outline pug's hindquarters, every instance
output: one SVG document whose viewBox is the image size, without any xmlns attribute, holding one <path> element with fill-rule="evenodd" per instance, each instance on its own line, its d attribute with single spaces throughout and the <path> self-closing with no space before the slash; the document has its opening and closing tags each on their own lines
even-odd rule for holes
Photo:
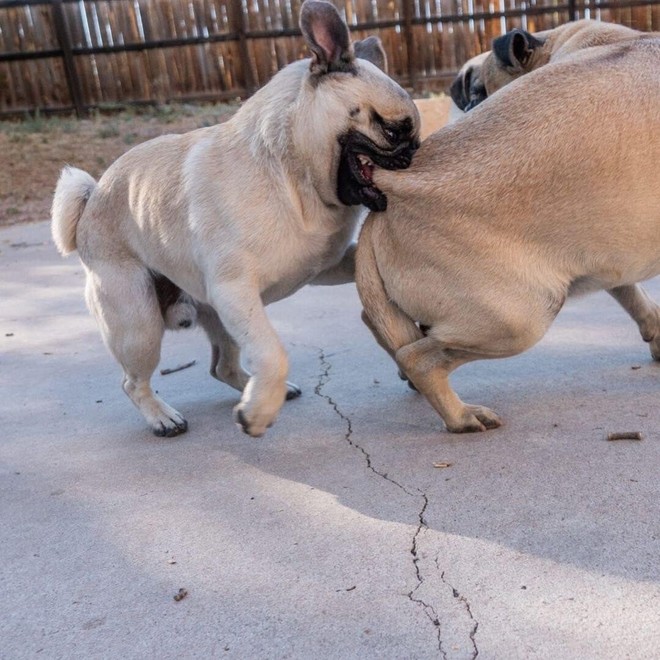
<svg viewBox="0 0 660 660">
<path fill-rule="evenodd" d="M 356 262 L 356 282 L 364 310 L 363 318 L 378 342 L 393 358 L 400 369 L 441 416 L 450 432 L 472 432 L 495 428 L 501 425 L 499 417 L 491 410 L 483 406 L 466 404 L 452 390 L 448 378 L 457 367 L 475 360 L 510 356 L 521 352 L 538 341 L 552 320 L 553 314 L 543 314 L 528 324 L 529 310 L 537 306 L 537 301 L 520 297 L 503 305 L 498 291 L 483 291 L 473 299 L 467 298 L 466 282 L 452 290 L 451 279 L 460 269 L 460 257 L 450 258 L 438 250 L 434 239 L 424 248 L 424 236 L 428 237 L 433 228 L 423 221 L 406 235 L 406 241 L 392 240 L 388 224 L 405 222 L 405 218 L 390 210 L 387 219 L 371 214 L 363 226 L 359 239 Z M 430 274 L 429 267 L 435 257 L 447 260 L 436 272 Z M 475 273 L 474 285 L 479 287 L 479 274 Z M 424 333 L 416 323 L 426 326 Z"/>
<path fill-rule="evenodd" d="M 656 169 L 660 158 L 660 40 L 650 38 L 626 44 L 607 46 L 548 65 L 497 92 L 460 121 L 433 134 L 422 145 L 410 169 L 400 173 L 378 171 L 373 178 L 390 200 L 386 213 L 369 215 L 358 241 L 355 278 L 369 326 L 377 339 L 443 418 L 449 431 L 477 431 L 499 426 L 499 419 L 487 408 L 464 404 L 451 389 L 447 378 L 455 368 L 472 360 L 512 356 L 529 348 L 542 338 L 568 296 L 604 288 L 634 317 L 656 360 L 660 343 L 660 308 L 635 284 L 660 274 L 660 195 Z M 415 323 L 431 327 L 425 338 Z"/>
</svg>

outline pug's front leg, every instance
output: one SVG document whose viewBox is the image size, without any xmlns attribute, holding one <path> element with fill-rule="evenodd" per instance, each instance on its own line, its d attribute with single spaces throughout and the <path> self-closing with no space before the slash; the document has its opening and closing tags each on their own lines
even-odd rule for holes
<svg viewBox="0 0 660 660">
<path fill-rule="evenodd" d="M 355 282 L 355 251 L 358 244 L 354 243 L 348 247 L 341 260 L 333 266 L 321 272 L 311 283 L 313 285 L 337 285 Z"/>
<path fill-rule="evenodd" d="M 216 285 L 210 293 L 211 303 L 222 321 L 223 326 L 238 346 L 251 374 L 242 394 L 241 401 L 234 409 L 234 418 L 244 432 L 254 437 L 261 437 L 274 422 L 287 394 L 288 359 L 283 346 L 267 318 L 258 289 L 248 280 L 234 280 Z"/>
</svg>

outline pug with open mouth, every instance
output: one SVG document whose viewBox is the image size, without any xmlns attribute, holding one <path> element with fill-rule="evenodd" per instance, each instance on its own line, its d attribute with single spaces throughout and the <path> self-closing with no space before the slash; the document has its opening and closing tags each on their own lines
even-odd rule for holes
<svg viewBox="0 0 660 660">
<path fill-rule="evenodd" d="M 449 374 L 468 361 L 515 356 L 539 342 L 569 296 L 603 289 L 612 295 L 634 319 L 655 360 L 660 360 L 660 307 L 636 284 L 660 273 L 660 36 L 585 24 L 557 29 L 555 41 L 546 36 L 546 52 L 564 52 L 555 58 L 537 56 L 538 67 L 526 75 L 519 75 L 456 122 L 427 137 L 406 172 L 375 171 L 374 182 L 388 197 L 388 211 L 368 216 L 357 244 L 356 279 L 367 325 L 401 370 L 441 416 L 450 432 L 472 432 L 495 428 L 501 424 L 498 414 L 483 406 L 463 403 L 450 386 Z M 517 57 L 525 43 L 514 37 L 494 44 L 492 58 Z M 484 61 L 480 75 L 490 93 L 493 87 Z M 526 48 L 544 48 L 528 40 Z"/>
<path fill-rule="evenodd" d="M 287 382 L 287 354 L 265 314 L 264 305 L 290 295 L 305 284 L 337 284 L 354 280 L 354 235 L 363 205 L 376 212 L 386 209 L 388 199 L 373 181 L 374 168 L 395 169 L 408 167 L 419 144 L 419 114 L 410 96 L 380 69 L 384 54 L 377 38 L 351 44 L 348 28 L 332 4 L 319 0 L 308 0 L 301 6 L 300 25 L 312 57 L 286 66 L 225 124 L 177 135 L 164 136 L 135 147 L 117 160 L 97 182 L 81 169 L 65 168 L 57 184 L 52 209 L 54 243 L 64 255 L 77 249 L 87 274 L 86 299 L 108 347 L 124 371 L 123 388 L 157 436 L 174 436 L 188 429 L 185 418 L 154 394 L 149 382 L 158 362 L 165 327 L 187 327 L 198 321 L 212 342 L 212 375 L 243 393 L 234 411 L 235 419 L 245 432 L 258 438 L 274 422 L 285 399 L 300 394 L 299 388 Z"/>
</svg>

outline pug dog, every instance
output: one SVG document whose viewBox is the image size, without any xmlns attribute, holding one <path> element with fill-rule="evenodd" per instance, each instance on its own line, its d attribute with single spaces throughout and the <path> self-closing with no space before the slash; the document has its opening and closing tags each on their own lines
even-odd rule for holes
<svg viewBox="0 0 660 660">
<path fill-rule="evenodd" d="M 551 62 L 557 62 L 587 48 L 602 46 L 641 39 L 654 38 L 658 33 L 642 32 L 620 25 L 584 19 L 562 25 L 553 29 L 533 34 L 521 29 L 515 29 L 493 40 L 492 49 L 480 64 L 478 75 L 483 87 L 482 100 L 517 78 Z"/>
<path fill-rule="evenodd" d="M 424 394 L 452 432 L 474 432 L 501 426 L 500 418 L 486 407 L 462 403 L 447 380 L 455 368 L 473 360 L 508 357 L 525 351 L 541 339 L 569 295 L 604 289 L 613 295 L 633 317 L 655 360 L 660 360 L 660 307 L 635 284 L 660 274 L 660 37 L 647 35 L 574 50 L 505 85 L 455 123 L 425 139 L 408 171 L 374 170 L 374 183 L 389 199 L 387 212 L 369 215 L 359 237 L 356 262 L 356 279 L 367 325 L 418 390 Z"/>
<path fill-rule="evenodd" d="M 307 283 L 335 284 L 354 280 L 354 233 L 364 205 L 375 212 L 385 210 L 388 200 L 372 181 L 374 168 L 407 168 L 419 143 L 419 114 L 409 94 L 364 56 L 382 64 L 383 51 L 377 40 L 351 45 L 348 28 L 333 5 L 321 0 L 306 0 L 301 8 L 300 27 L 312 57 L 286 66 L 226 123 L 180 135 L 163 136 L 134 147 L 115 162 L 98 181 L 79 169 L 65 168 L 57 184 L 52 209 L 52 236 L 62 255 L 77 250 L 86 270 L 86 301 L 99 326 L 106 345 L 124 370 L 123 388 L 157 436 L 174 436 L 187 430 L 185 417 L 154 394 L 149 381 L 158 363 L 164 328 L 198 321 L 212 341 L 212 374 L 243 394 L 233 413 L 243 432 L 260 437 L 275 420 L 286 396 L 299 395 L 299 388 L 286 382 L 288 367 L 286 351 L 267 318 L 264 305 L 288 296 Z M 183 316 L 167 314 L 170 305 L 183 306 Z"/>
<path fill-rule="evenodd" d="M 532 34 L 520 29 L 515 29 L 493 40 L 492 50 L 469 60 L 463 67 L 452 84 L 451 91 L 454 102 L 463 112 L 467 112 L 510 82 L 551 62 L 556 62 L 584 49 L 641 39 L 655 38 L 658 34 L 637 31 L 624 26 L 586 19 L 565 24 L 553 29 Z M 635 319 L 636 301 L 646 295 L 638 285 L 619 286 L 609 292 Z"/>
<path fill-rule="evenodd" d="M 611 44 L 623 40 L 639 38 L 647 34 L 619 25 L 585 19 L 562 25 L 556 28 L 532 34 L 522 29 L 515 29 L 493 40 L 493 49 L 470 59 L 462 67 L 450 87 L 450 93 L 455 111 L 452 117 L 457 118 L 483 101 L 488 96 L 518 77 L 548 63 L 587 47 Z"/>
</svg>

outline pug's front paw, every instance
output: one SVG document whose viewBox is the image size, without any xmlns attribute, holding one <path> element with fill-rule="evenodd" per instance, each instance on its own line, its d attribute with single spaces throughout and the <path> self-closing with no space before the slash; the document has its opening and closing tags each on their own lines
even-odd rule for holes
<svg viewBox="0 0 660 660">
<path fill-rule="evenodd" d="M 268 428 L 273 425 L 277 416 L 277 410 L 273 413 L 265 413 L 250 407 L 246 404 L 240 402 L 234 409 L 234 420 L 241 430 L 252 437 L 257 438 L 262 437 Z"/>
</svg>

